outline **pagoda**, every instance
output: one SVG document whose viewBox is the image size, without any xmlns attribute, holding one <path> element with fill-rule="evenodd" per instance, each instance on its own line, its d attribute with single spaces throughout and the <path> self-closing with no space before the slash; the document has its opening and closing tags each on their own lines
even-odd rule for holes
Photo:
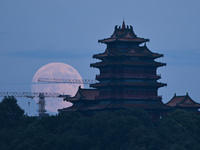
<svg viewBox="0 0 200 150">
<path fill-rule="evenodd" d="M 115 26 L 114 32 L 110 38 L 103 39 L 98 41 L 99 42 L 107 45 L 106 50 L 102 53 L 96 54 L 92 57 L 101 61 L 94 63 L 90 64 L 90 66 L 99 69 L 100 74 L 95 76 L 98 83 L 90 84 L 91 89 L 83 89 L 79 88 L 76 95 L 72 97 L 64 99 L 74 104 L 70 107 L 59 110 L 59 112 L 68 111 L 77 111 L 92 112 L 96 111 L 107 110 L 134 108 L 140 108 L 148 111 L 152 118 L 158 118 L 164 114 L 169 108 L 162 103 L 162 97 L 158 95 L 158 89 L 167 85 L 167 84 L 159 82 L 157 81 L 162 77 L 159 75 L 157 75 L 157 68 L 167 65 L 165 63 L 157 62 L 154 60 L 163 56 L 163 54 L 154 53 L 150 51 L 146 45 L 149 39 L 141 38 L 136 35 L 133 30 L 133 26 L 126 26 L 124 20 L 122 26 Z"/>
<path fill-rule="evenodd" d="M 149 39 L 141 38 L 136 35 L 133 30 L 133 26 L 126 26 L 124 20 L 122 26 L 115 26 L 114 33 L 108 38 L 103 39 L 98 41 L 100 43 L 106 44 L 106 50 L 102 53 L 96 54 L 92 57 L 101 61 L 94 63 L 90 64 L 90 66 L 99 69 L 100 74 L 96 76 L 97 83 L 92 84 L 89 86 L 96 89 L 99 91 L 99 95 L 95 97 L 95 100 L 99 101 L 99 105 L 95 106 L 90 109 L 95 109 L 102 108 L 101 105 L 112 108 L 119 107 L 137 107 L 149 109 L 161 108 L 165 106 L 162 102 L 162 97 L 158 95 L 158 88 L 168 85 L 157 81 L 162 77 L 157 74 L 157 68 L 167 65 L 165 63 L 157 62 L 154 60 L 163 56 L 163 54 L 154 53 L 150 51 L 146 45 L 146 42 L 149 42 Z"/>
</svg>

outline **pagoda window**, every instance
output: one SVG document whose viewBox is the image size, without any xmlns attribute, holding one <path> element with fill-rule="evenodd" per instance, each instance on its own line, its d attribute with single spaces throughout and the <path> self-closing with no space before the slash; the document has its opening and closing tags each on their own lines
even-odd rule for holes
<svg viewBox="0 0 200 150">
<path fill-rule="evenodd" d="M 109 101 L 101 101 L 100 104 L 109 104 L 111 102 Z"/>
<path fill-rule="evenodd" d="M 124 68 L 119 68 L 119 73 L 124 73 Z"/>
<path fill-rule="evenodd" d="M 101 93 L 99 94 L 104 95 L 108 95 L 108 91 L 107 90 L 103 90 L 99 92 Z"/>
<path fill-rule="evenodd" d="M 126 49 L 130 47 L 128 44 L 111 44 L 106 47 L 111 50 L 118 49 Z"/>
<path fill-rule="evenodd" d="M 142 58 L 141 57 L 141 61 L 145 61 L 152 62 L 154 61 L 154 59 L 146 57 Z"/>
<path fill-rule="evenodd" d="M 124 95 L 124 91 L 125 90 L 121 89 L 119 90 L 118 91 L 119 96 L 120 95 Z"/>
<path fill-rule="evenodd" d="M 100 73 L 103 74 L 111 73 L 110 72 L 110 68 L 102 68 L 104 69 L 100 69 Z"/>
<path fill-rule="evenodd" d="M 109 80 L 103 80 L 100 82 L 105 83 L 107 83 L 111 81 Z"/>
<path fill-rule="evenodd" d="M 127 89 L 124 91 L 125 95 L 134 96 L 136 96 L 138 94 L 138 90 L 128 89 Z"/>
<path fill-rule="evenodd" d="M 142 96 L 145 96 L 146 94 L 145 90 L 141 90 L 141 92 L 140 92 Z"/>
<path fill-rule="evenodd" d="M 128 82 L 130 83 L 133 82 L 137 83 L 135 82 L 139 83 L 144 81 L 145 80 L 137 79 L 127 79 L 123 81 Z"/>
<path fill-rule="evenodd" d="M 135 96 L 135 94 L 136 96 L 138 92 L 135 90 L 131 90 L 131 95 Z"/>
<path fill-rule="evenodd" d="M 146 69 L 145 71 L 144 69 L 144 74 L 147 74 L 152 75 L 156 74 L 156 70 L 154 69 Z"/>
<path fill-rule="evenodd" d="M 116 95 L 117 94 L 117 90 L 116 89 L 112 89 L 111 92 L 112 95 Z"/>
<path fill-rule="evenodd" d="M 73 105 L 80 106 L 84 104 L 81 102 L 77 103 L 73 103 L 75 104 Z"/>
<path fill-rule="evenodd" d="M 117 52 L 124 52 L 126 50 L 122 49 L 116 49 Z"/>
<path fill-rule="evenodd" d="M 136 61 L 141 60 L 137 57 L 131 57 L 130 60 L 132 61 Z"/>
<path fill-rule="evenodd" d="M 129 47 L 130 46 L 126 44 L 124 45 L 117 45 L 115 46 L 116 48 L 125 49 Z"/>
<path fill-rule="evenodd" d="M 112 69 L 112 74 L 114 74 L 118 71 L 116 69 Z"/>
<path fill-rule="evenodd" d="M 140 104 L 145 102 L 140 100 L 139 101 L 135 101 L 125 100 L 124 102 L 128 104 L 132 104 L 133 102 L 133 104 L 137 103 Z"/>
<path fill-rule="evenodd" d="M 153 96 L 157 96 L 157 90 L 153 90 L 152 92 Z"/>
</svg>

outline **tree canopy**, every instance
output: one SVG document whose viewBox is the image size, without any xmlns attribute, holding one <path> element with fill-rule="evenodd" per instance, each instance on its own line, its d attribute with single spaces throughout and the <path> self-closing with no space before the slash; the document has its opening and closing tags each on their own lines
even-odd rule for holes
<svg viewBox="0 0 200 150">
<path fill-rule="evenodd" d="M 24 109 L 23 111 L 17 103 L 17 102 L 16 98 L 12 96 L 7 96 L 9 97 L 4 97 L 4 98 L 0 103 L 0 122 L 1 122 L 0 126 L 5 126 L 9 127 L 11 126 L 15 126 L 17 122 L 23 118 L 24 114 Z"/>
<path fill-rule="evenodd" d="M 117 150 L 115 149 L 124 150 L 130 149 L 139 150 L 154 150 L 159 149 L 166 150 L 170 149 L 174 150 L 195 149 L 199 149 L 200 145 L 200 116 L 194 113 L 181 110 L 177 110 L 156 121 L 151 120 L 148 113 L 142 110 L 134 109 L 126 110 L 104 111 L 86 115 L 78 112 L 70 112 L 58 114 L 57 116 L 52 116 L 41 118 L 23 116 L 22 111 L 17 110 L 22 113 L 14 113 L 19 118 L 18 124 L 16 124 L 15 128 L 10 128 L 7 126 L 1 126 L 0 131 L 0 149 L 7 150 L 13 149 L 16 150 L 38 150 L 42 149 L 55 150 L 81 150 L 85 149 L 90 150 Z M 5 113 L 8 118 L 13 116 Z M 2 104 L 0 104 L 0 108 L 2 108 Z"/>
</svg>

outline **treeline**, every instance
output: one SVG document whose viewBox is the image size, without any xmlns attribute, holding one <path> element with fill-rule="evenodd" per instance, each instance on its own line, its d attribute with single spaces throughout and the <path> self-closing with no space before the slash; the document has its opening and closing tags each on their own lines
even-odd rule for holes
<svg viewBox="0 0 200 150">
<path fill-rule="evenodd" d="M 59 114 L 56 116 L 45 117 L 40 119 L 33 117 L 25 116 L 23 111 L 17 104 L 15 97 L 5 97 L 0 104 L 0 150 L 42 150 L 46 149 L 51 150 L 166 150 L 181 150 L 192 149 L 197 150 L 200 146 L 200 116 L 196 114 L 181 110 L 177 110 L 162 118 L 156 121 L 152 121 L 149 116 L 145 111 L 135 109 L 129 110 L 105 111 L 96 113 L 92 115 L 87 115 L 76 112 L 65 113 Z"/>
</svg>

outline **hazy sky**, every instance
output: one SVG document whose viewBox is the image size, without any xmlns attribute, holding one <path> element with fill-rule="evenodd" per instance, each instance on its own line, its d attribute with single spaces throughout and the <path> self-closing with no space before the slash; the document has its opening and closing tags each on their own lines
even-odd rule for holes
<svg viewBox="0 0 200 150">
<path fill-rule="evenodd" d="M 30 91 L 31 81 L 36 71 L 41 67 L 49 63 L 56 62 L 66 63 L 76 68 L 83 78 L 94 79 L 99 70 L 89 67 L 90 63 L 98 61 L 91 58 L 93 54 L 104 52 L 106 46 L 97 42 L 100 39 L 109 37 L 113 33 L 115 25 L 121 25 L 124 17 L 126 25 L 132 25 L 135 32 L 139 37 L 149 38 L 150 42 L 147 45 L 151 51 L 164 54 L 164 58 L 156 60 L 167 63 L 167 66 L 158 69 L 158 74 L 162 75 L 161 81 L 169 85 L 166 87 L 159 89 L 159 95 L 163 95 L 163 102 L 168 102 L 173 96 L 175 92 L 178 95 L 184 95 L 187 91 L 194 100 L 200 102 L 200 36 L 200 0 L 167 0 L 163 1 L 159 0 L 126 0 L 122 1 L 116 0 L 100 0 L 102 1 L 87 0 L 83 1 L 79 0 L 24 0 L 0 0 L 0 67 L 1 71 L 0 78 L 0 92 L 5 91 Z M 22 101 L 19 105 L 23 105 Z"/>
</svg>

